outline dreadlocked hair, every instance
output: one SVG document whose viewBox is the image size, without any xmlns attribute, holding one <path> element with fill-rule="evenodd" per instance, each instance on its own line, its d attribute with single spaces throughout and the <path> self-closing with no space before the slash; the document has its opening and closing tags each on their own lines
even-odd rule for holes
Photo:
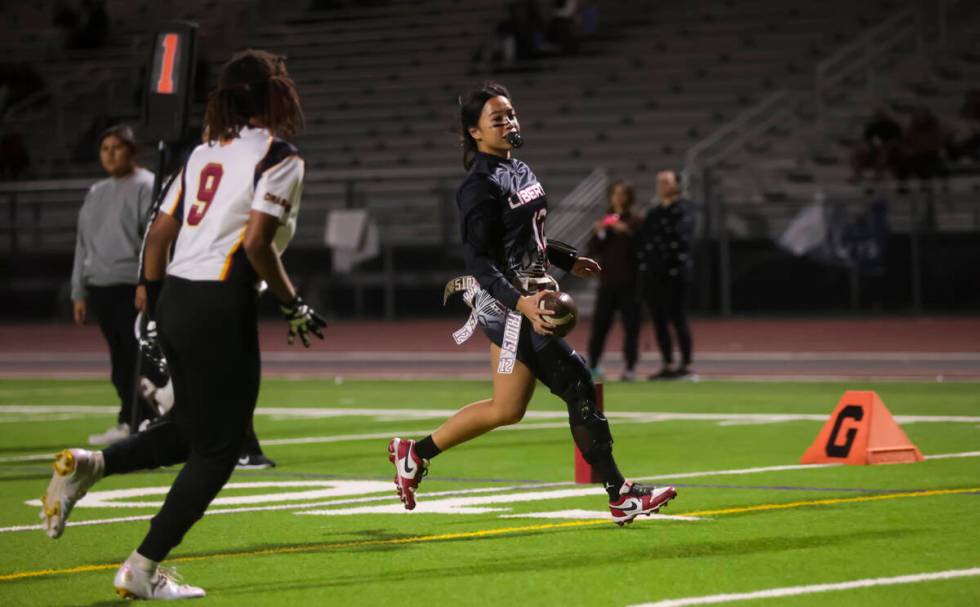
<svg viewBox="0 0 980 607">
<path fill-rule="evenodd" d="M 210 141 L 228 140 L 237 137 L 241 129 L 249 125 L 250 118 L 259 118 L 269 131 L 280 137 L 294 136 L 303 126 L 304 118 L 295 84 L 287 72 L 285 57 L 260 50 L 248 49 L 236 53 L 222 68 L 217 87 L 209 96 L 204 122 L 207 136 Z"/>
<path fill-rule="evenodd" d="M 463 165 L 465 169 L 469 170 L 474 162 L 477 151 L 477 143 L 469 133 L 469 128 L 478 126 L 480 117 L 484 106 L 488 100 L 494 97 L 501 96 L 511 99 L 510 91 L 502 84 L 490 81 L 486 81 L 479 86 L 469 91 L 459 98 L 460 138 L 460 144 L 463 151 Z"/>
</svg>

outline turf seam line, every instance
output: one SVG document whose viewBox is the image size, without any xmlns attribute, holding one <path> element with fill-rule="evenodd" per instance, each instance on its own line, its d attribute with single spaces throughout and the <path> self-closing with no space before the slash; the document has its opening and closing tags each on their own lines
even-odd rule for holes
<svg viewBox="0 0 980 607">
<path fill-rule="evenodd" d="M 545 524 L 430 535 L 380 540 L 369 540 L 274 548 L 245 552 L 233 552 L 171 558 L 167 563 L 183 563 L 204 560 L 245 556 L 260 556 L 305 553 L 328 549 L 355 548 L 374 546 L 414 544 L 419 543 L 488 537 L 542 531 L 612 524 L 612 520 L 584 520 Z M 974 487 L 861 497 L 761 505 L 738 508 L 681 513 L 680 516 L 716 516 L 749 512 L 880 500 L 970 493 L 980 491 L 980 487 Z M 17 572 L 0 575 L 0 582 L 32 578 L 116 569 L 119 563 L 86 565 L 69 568 Z"/>
</svg>

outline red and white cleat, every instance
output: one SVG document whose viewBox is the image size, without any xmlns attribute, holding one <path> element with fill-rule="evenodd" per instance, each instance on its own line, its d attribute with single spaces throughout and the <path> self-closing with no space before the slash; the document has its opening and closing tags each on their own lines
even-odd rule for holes
<svg viewBox="0 0 980 607">
<path fill-rule="evenodd" d="M 611 500 L 609 505 L 614 521 L 621 526 L 631 523 L 637 516 L 654 514 L 667 505 L 667 503 L 676 497 L 678 491 L 672 486 L 657 487 L 650 485 L 639 485 L 627 480 L 620 490 L 620 496 L 615 500 Z"/>
<path fill-rule="evenodd" d="M 394 466 L 396 472 L 394 480 L 398 494 L 406 509 L 411 510 L 415 508 L 415 492 L 423 476 L 427 473 L 428 461 L 421 458 L 415 452 L 416 441 L 407 439 L 393 438 L 388 445 L 389 459 Z"/>
</svg>

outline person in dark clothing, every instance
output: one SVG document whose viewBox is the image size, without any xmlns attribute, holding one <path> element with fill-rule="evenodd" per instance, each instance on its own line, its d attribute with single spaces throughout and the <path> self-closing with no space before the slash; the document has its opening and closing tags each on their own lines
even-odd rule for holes
<svg viewBox="0 0 980 607">
<path fill-rule="evenodd" d="M 521 421 L 539 380 L 567 404 L 572 439 L 605 486 L 613 519 L 621 525 L 632 521 L 638 515 L 656 512 L 677 494 L 673 487 L 642 486 L 625 480 L 613 458 L 611 428 L 598 406 L 595 386 L 584 360 L 560 337 L 553 336 L 552 311 L 541 309 L 540 301 L 558 285 L 547 273 L 550 263 L 583 278 L 594 275 L 601 269 L 594 260 L 578 256 L 574 248 L 545 238 L 547 199 L 544 188 L 528 165 L 513 157 L 513 150 L 524 142 L 508 89 L 497 83 L 485 83 L 460 99 L 460 121 L 464 150 L 464 166 L 470 171 L 456 193 L 466 268 L 471 275 L 456 278 L 447 285 L 445 297 L 459 291 L 473 310 L 468 323 L 453 336 L 459 344 L 467 339 L 479 325 L 489 340 L 493 379 L 493 397 L 472 403 L 456 412 L 433 433 L 418 441 L 394 437 L 388 445 L 389 460 L 395 467 L 395 485 L 407 510 L 415 508 L 415 492 L 431 460 L 442 452 L 499 427 Z"/>
<path fill-rule="evenodd" d="M 947 144 L 947 150 L 952 160 L 957 161 L 980 162 L 980 89 L 973 89 L 967 93 L 959 113 L 957 122 Z"/>
<path fill-rule="evenodd" d="M 641 293 L 651 312 L 663 368 L 649 379 L 673 379 L 689 377 L 692 359 L 692 340 L 686 313 L 687 299 L 693 266 L 691 253 L 695 219 L 691 202 L 682 198 L 678 174 L 673 171 L 663 171 L 657 175 L 657 192 L 661 203 L 648 212 L 637 236 L 637 258 Z M 669 326 L 673 327 L 681 353 L 680 365 L 674 369 L 673 346 Z"/>
<path fill-rule="evenodd" d="M 603 268 L 600 279 L 589 344 L 589 360 L 593 378 L 601 378 L 600 359 L 615 313 L 619 311 L 624 327 L 624 340 L 623 345 L 625 369 L 621 378 L 625 381 L 635 381 L 635 367 L 638 356 L 639 310 L 636 292 L 636 262 L 634 238 L 643 220 L 632 212 L 635 196 L 633 186 L 623 180 L 612 183 L 609 192 L 610 206 L 605 216 L 593 225 L 593 234 L 588 245 L 587 254 L 596 256 Z"/>
<path fill-rule="evenodd" d="M 895 170 L 902 138 L 902 127 L 897 121 L 893 119 L 887 107 L 883 105 L 875 109 L 871 118 L 865 125 L 862 141 L 854 146 L 851 154 L 852 180 L 856 182 L 863 179 L 864 170 L 872 169 L 876 181 L 880 180 L 886 172 Z"/>
<path fill-rule="evenodd" d="M 915 176 L 923 182 L 942 175 L 946 172 L 944 154 L 946 135 L 940 121 L 928 107 L 921 107 L 913 111 L 904 135 L 899 155 L 897 178 L 903 181 Z"/>
</svg>

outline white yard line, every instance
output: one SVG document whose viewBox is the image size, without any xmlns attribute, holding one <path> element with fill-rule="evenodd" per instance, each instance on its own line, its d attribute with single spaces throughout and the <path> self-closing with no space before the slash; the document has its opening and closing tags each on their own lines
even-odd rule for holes
<svg viewBox="0 0 980 607">
<path fill-rule="evenodd" d="M 208 516 L 251 512 L 304 510 L 313 508 L 394 501 L 394 496 L 376 496 L 370 497 L 340 500 L 334 500 L 301 504 L 284 504 L 239 508 L 210 509 L 204 514 Z M 770 466 L 740 469 L 678 473 L 636 478 L 636 480 L 651 479 L 671 479 L 735 475 L 817 468 L 836 466 L 837 464 L 803 465 Z M 436 492 L 426 492 L 423 496 L 424 500 L 435 497 L 454 497 L 479 494 L 505 493 L 509 491 L 517 491 L 574 486 L 574 482 L 556 482 L 498 487 L 477 488 Z M 66 526 L 90 526 L 150 520 L 153 515 L 138 515 L 132 516 L 68 522 Z M 980 457 L 980 452 L 964 452 L 944 454 L 930 455 L 925 459 L 943 459 L 967 457 Z M 19 526 L 0 527 L 0 533 L 40 530 L 42 525 L 21 525 Z"/>
<path fill-rule="evenodd" d="M 313 437 L 300 437 L 294 438 L 262 440 L 261 445 L 266 446 L 274 446 L 304 444 L 319 444 L 367 440 L 389 439 L 395 436 L 412 436 L 424 434 L 430 432 L 432 428 L 421 430 L 391 431 L 375 433 L 340 435 Z M 532 423 L 501 427 L 494 430 L 505 431 L 535 430 L 546 429 L 568 429 L 568 422 L 558 422 L 556 423 Z M 623 420 L 629 422 L 633 420 Z"/>
<path fill-rule="evenodd" d="M 649 480 L 670 480 L 690 478 L 695 478 L 707 476 L 722 476 L 743 475 L 770 472 L 776 472 L 833 467 L 839 466 L 842 464 L 799 464 L 797 465 L 787 465 L 763 467 L 743 469 L 734 469 L 714 471 L 705 471 L 648 476 L 635 478 L 634 480 L 644 481 Z"/>
<path fill-rule="evenodd" d="M 406 419 L 442 419 L 454 413 L 456 409 L 333 407 L 258 407 L 254 413 L 264 416 L 310 418 L 357 417 L 385 418 L 391 420 Z M 638 411 L 609 411 L 605 414 L 611 419 L 630 419 L 650 422 L 673 421 L 702 421 L 756 423 L 769 423 L 807 421 L 826 421 L 830 414 L 732 413 L 705 413 Z M 104 406 L 62 406 L 0 405 L 0 415 L 73 414 L 114 415 L 118 412 L 118 407 Z M 916 415 L 894 415 L 895 420 L 901 423 L 980 423 L 980 416 Z M 525 419 L 567 419 L 566 411 L 551 411 L 527 411 Z"/>
<path fill-rule="evenodd" d="M 939 459 L 964 458 L 976 457 L 980 457 L 980 451 L 974 451 L 970 452 L 965 452 L 929 455 L 925 456 L 928 460 Z"/>
<path fill-rule="evenodd" d="M 752 592 L 720 594 L 664 600 L 635 605 L 631 607 L 683 607 L 697 605 L 718 604 L 750 600 L 777 598 L 874 587 L 908 584 L 971 577 L 980 575 L 980 567 L 965 569 L 951 570 L 929 573 L 923 573 L 882 578 L 869 578 L 845 582 L 776 588 Z"/>
<path fill-rule="evenodd" d="M 209 509 L 205 512 L 206 516 L 254 512 L 301 510 L 318 507 L 345 505 L 393 501 L 395 496 L 380 496 L 316 502 L 300 504 L 284 504 L 239 508 Z M 572 484 L 563 482 L 480 488 L 426 493 L 427 497 L 455 496 L 485 493 L 492 493 L 562 486 Z M 126 522 L 150 520 L 154 515 L 137 515 L 131 516 L 81 521 L 71 521 L 66 524 L 70 527 L 79 526 L 91 526 Z M 34 530 L 42 530 L 42 525 L 21 525 L 23 526 L 0 527 L 0 533 Z"/>
</svg>

